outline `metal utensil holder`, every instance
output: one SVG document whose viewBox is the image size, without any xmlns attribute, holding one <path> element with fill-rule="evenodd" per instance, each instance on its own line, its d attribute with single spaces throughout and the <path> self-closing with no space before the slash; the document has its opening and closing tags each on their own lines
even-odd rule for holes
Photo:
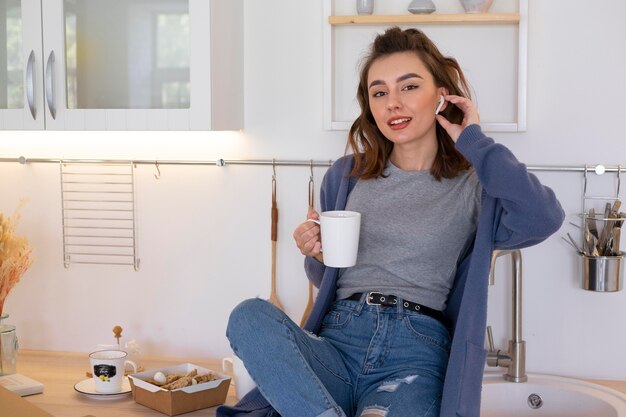
<svg viewBox="0 0 626 417">
<path fill-rule="evenodd" d="M 581 255 L 583 266 L 583 289 L 591 291 L 602 292 L 614 292 L 622 290 L 622 275 L 624 254 L 617 256 L 593 256 Z"/>
<path fill-rule="evenodd" d="M 599 254 L 597 256 L 584 253 L 580 254 L 582 265 L 583 278 L 582 283 L 582 288 L 586 290 L 598 292 L 613 292 L 620 291 L 623 287 L 623 260 L 625 253 L 620 251 L 617 255 L 603 256 Z M 593 223 L 602 222 L 603 231 L 617 221 L 623 221 L 623 218 L 616 218 L 602 214 L 601 217 L 588 215 L 588 201 L 614 201 L 619 199 L 621 167 L 618 165 L 617 174 L 617 181 L 614 195 L 588 195 L 587 190 L 588 171 L 589 167 L 585 165 L 582 205 L 582 239 L 585 243 L 585 234 L 589 229 L 589 223 L 593 221 Z M 599 165 L 593 168 L 596 174 L 601 175 L 605 172 L 603 165 Z M 583 242 L 583 248 L 588 246 Z"/>
</svg>

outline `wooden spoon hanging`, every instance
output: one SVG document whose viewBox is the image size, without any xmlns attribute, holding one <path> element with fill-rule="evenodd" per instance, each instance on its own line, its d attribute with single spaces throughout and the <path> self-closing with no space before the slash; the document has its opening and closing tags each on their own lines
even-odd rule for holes
<svg viewBox="0 0 626 417">
<path fill-rule="evenodd" d="M 308 301 L 302 316 L 300 324 L 303 328 L 311 312 L 314 303 L 313 294 L 313 285 L 309 279 L 308 286 Z M 309 179 L 308 188 L 308 204 L 309 208 L 314 208 L 314 193 L 315 189 L 313 173 L 313 165 L 311 161 L 311 174 Z"/>
<path fill-rule="evenodd" d="M 278 298 L 276 288 L 276 263 L 277 241 L 278 215 L 278 211 L 276 197 L 276 173 L 275 166 L 273 163 L 272 188 L 271 224 L 272 257 L 271 272 L 271 293 L 269 299 L 271 303 L 280 309 L 284 310 Z"/>
</svg>

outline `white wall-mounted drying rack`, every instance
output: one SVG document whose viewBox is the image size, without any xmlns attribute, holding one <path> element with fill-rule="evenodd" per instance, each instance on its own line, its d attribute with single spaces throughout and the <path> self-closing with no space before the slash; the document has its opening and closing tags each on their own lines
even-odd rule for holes
<svg viewBox="0 0 626 417">
<path fill-rule="evenodd" d="M 62 161 L 60 165 L 64 267 L 69 268 L 70 264 L 90 264 L 133 265 L 136 271 L 140 268 L 137 254 L 134 165 L 128 162 L 104 163 L 87 163 Z"/>
</svg>

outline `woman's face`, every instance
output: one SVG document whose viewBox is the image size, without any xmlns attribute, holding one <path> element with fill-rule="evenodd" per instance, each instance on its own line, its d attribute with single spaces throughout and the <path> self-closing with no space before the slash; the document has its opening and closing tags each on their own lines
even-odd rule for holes
<svg viewBox="0 0 626 417">
<path fill-rule="evenodd" d="M 436 129 L 435 112 L 443 89 L 436 87 L 433 77 L 421 60 L 415 53 L 409 52 L 393 53 L 377 60 L 371 65 L 368 74 L 368 85 L 369 105 L 377 125 L 383 135 L 395 144 L 405 144 L 412 143 L 425 139 L 436 140 Z"/>
</svg>

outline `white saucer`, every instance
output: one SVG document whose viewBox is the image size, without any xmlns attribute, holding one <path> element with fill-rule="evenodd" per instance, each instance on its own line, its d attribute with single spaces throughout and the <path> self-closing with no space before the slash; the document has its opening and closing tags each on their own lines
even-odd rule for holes
<svg viewBox="0 0 626 417">
<path fill-rule="evenodd" d="M 75 384 L 74 388 L 77 392 L 86 396 L 90 398 L 99 399 L 112 399 L 121 398 L 126 396 L 131 393 L 131 389 L 128 377 L 124 377 L 122 384 L 121 392 L 111 393 L 100 393 L 95 391 L 95 383 L 93 378 L 86 379 Z"/>
</svg>

